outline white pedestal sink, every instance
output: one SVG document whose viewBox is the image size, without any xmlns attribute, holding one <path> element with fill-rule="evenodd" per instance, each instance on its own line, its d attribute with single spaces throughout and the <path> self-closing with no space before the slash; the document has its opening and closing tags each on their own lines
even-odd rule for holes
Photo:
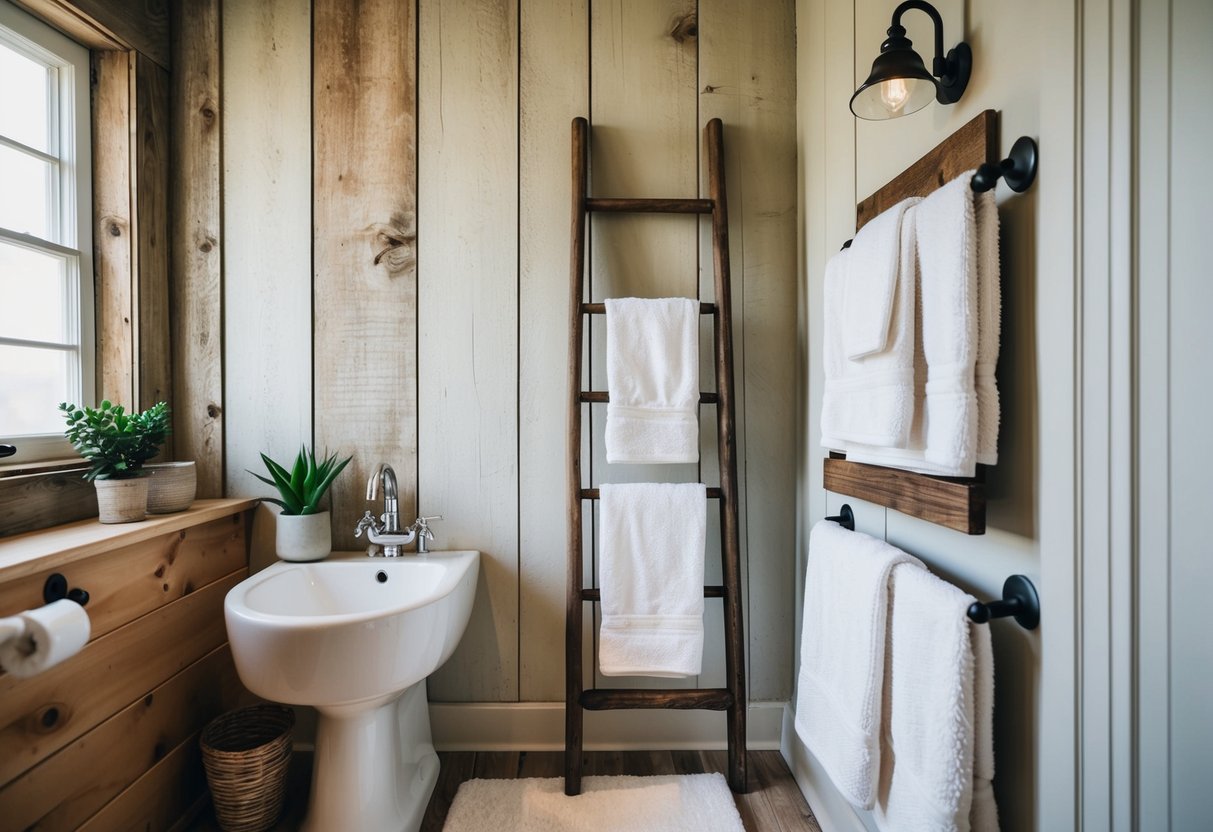
<svg viewBox="0 0 1213 832">
<path fill-rule="evenodd" d="M 448 659 L 458 643 L 469 619 L 477 581 L 479 552 L 453 551 L 386 559 L 351 552 L 313 563 L 279 562 L 239 583 L 225 598 L 225 619 L 239 677 L 250 691 L 275 702 L 315 706 L 319 713 L 312 791 L 303 829 L 312 832 L 415 832 L 419 827 L 440 767 L 431 740 L 424 679 Z"/>
</svg>

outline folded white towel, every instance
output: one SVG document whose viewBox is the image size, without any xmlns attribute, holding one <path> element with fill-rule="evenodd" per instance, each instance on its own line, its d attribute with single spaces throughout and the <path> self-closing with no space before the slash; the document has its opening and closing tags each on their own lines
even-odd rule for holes
<svg viewBox="0 0 1213 832">
<path fill-rule="evenodd" d="M 886 682 L 880 787 L 874 816 L 879 829 L 901 832 L 909 830 L 997 832 L 997 814 L 987 773 L 992 777 L 992 708 L 993 668 L 987 627 L 971 624 L 964 613 L 974 598 L 924 570 L 899 565 L 893 569 Z M 983 769 L 975 776 L 975 762 Z"/>
<path fill-rule="evenodd" d="M 914 371 L 916 275 L 915 262 L 914 208 L 917 198 L 906 199 L 863 227 L 851 247 L 836 254 L 827 266 L 824 305 L 824 345 L 825 384 L 822 415 L 823 445 L 841 450 L 849 441 L 881 447 L 903 447 L 908 440 L 914 409 Z M 862 248 L 868 227 L 878 225 L 876 253 Z M 891 238 L 894 249 L 894 268 L 883 260 L 884 248 Z M 864 315 L 863 298 L 872 295 L 870 314 Z M 875 345 L 875 349 L 856 359 L 853 353 Z"/>
<path fill-rule="evenodd" d="M 599 644 L 599 666 L 604 675 L 694 676 L 701 672 L 704 634 L 703 621 L 703 594 L 706 523 L 706 489 L 702 483 L 680 484 L 601 484 L 599 565 L 602 619 Z"/>
<path fill-rule="evenodd" d="M 903 215 L 906 209 L 921 200 L 915 197 L 904 200 L 875 217 L 858 230 L 851 244 L 847 281 L 843 293 L 843 333 L 846 358 L 857 360 L 886 350 L 900 272 L 902 253 L 901 243 Z"/>
<path fill-rule="evenodd" d="M 699 459 L 697 410 L 699 398 L 698 301 L 683 298 L 651 299 L 606 299 L 607 337 L 606 364 L 609 395 L 605 436 L 606 455 L 608 463 L 668 463 L 695 462 Z"/>
<path fill-rule="evenodd" d="M 936 475 L 974 477 L 977 463 L 994 464 L 997 460 L 999 401 L 994 374 L 999 348 L 1000 324 L 1000 294 L 997 209 L 992 192 L 977 194 L 970 189 L 971 171 L 933 193 L 912 211 L 918 244 L 918 336 L 914 350 L 913 411 L 907 441 L 894 448 L 861 441 L 822 443 L 833 449 L 845 451 L 849 460 Z"/>
<path fill-rule="evenodd" d="M 885 649 L 889 575 L 896 564 L 909 564 L 921 570 L 922 562 L 878 539 L 856 532 L 847 531 L 831 521 L 819 521 L 811 531 L 806 582 L 795 729 L 839 790 L 856 807 L 870 809 L 874 804 L 880 766 L 880 726 L 885 667 Z"/>
</svg>

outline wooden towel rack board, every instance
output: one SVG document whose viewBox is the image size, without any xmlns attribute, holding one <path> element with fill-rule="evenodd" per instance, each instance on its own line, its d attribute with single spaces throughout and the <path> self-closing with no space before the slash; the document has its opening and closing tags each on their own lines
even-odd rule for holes
<svg viewBox="0 0 1213 832">
<path fill-rule="evenodd" d="M 567 471 L 568 538 L 567 545 L 565 794 L 577 795 L 581 789 L 584 710 L 653 708 L 722 710 L 727 712 L 728 780 L 733 792 L 744 793 L 747 788 L 745 737 L 746 712 L 734 421 L 730 283 L 722 121 L 712 119 L 704 130 L 709 199 L 592 198 L 587 193 L 589 127 L 585 119 L 578 117 L 572 123 L 572 194 L 569 330 Z M 582 391 L 584 317 L 604 313 L 603 303 L 590 303 L 586 297 L 585 260 L 586 225 L 588 212 L 683 213 L 711 215 L 716 303 L 701 303 L 700 314 L 713 316 L 717 393 L 701 393 L 700 404 L 716 405 L 720 487 L 707 489 L 708 500 L 718 500 L 721 516 L 723 586 L 704 586 L 704 597 L 724 599 L 726 687 L 716 689 L 583 689 L 583 603 L 600 601 L 599 589 L 583 586 L 583 501 L 599 498 L 598 488 L 583 488 L 581 469 L 583 403 L 608 402 L 609 392 Z"/>
<path fill-rule="evenodd" d="M 832 452 L 823 461 L 824 486 L 826 490 L 859 498 L 971 535 L 985 534 L 986 508 L 984 467 L 979 465 L 976 478 L 941 477 L 848 461 L 843 454 Z M 998 164 L 998 113 L 986 109 L 896 177 L 857 205 L 856 230 L 887 209 L 910 196 L 924 197 L 967 171 L 975 169 L 986 163 Z"/>
</svg>

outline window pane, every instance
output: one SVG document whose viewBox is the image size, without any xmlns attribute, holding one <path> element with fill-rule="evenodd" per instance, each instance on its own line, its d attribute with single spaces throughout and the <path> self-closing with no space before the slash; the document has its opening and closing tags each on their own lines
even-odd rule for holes
<svg viewBox="0 0 1213 832">
<path fill-rule="evenodd" d="M 0 134 L 44 152 L 50 152 L 50 74 L 52 70 L 0 42 L 0 77 L 5 81 L 0 86 Z"/>
<path fill-rule="evenodd" d="M 69 311 L 74 305 L 68 291 L 67 274 L 67 261 L 63 257 L 11 244 L 0 240 L 0 337 L 14 338 L 62 343 L 77 343 L 76 327 L 67 325 Z"/>
<path fill-rule="evenodd" d="M 0 144 L 0 227 L 46 239 L 52 239 L 51 210 L 53 206 L 52 187 L 52 164 Z"/>
<path fill-rule="evenodd" d="M 69 390 L 70 376 L 69 370 L 76 357 L 73 353 L 5 345 L 0 345 L 0 436 L 61 433 L 65 426 L 57 408 L 58 403 L 64 400 L 74 400 L 79 394 Z"/>
</svg>

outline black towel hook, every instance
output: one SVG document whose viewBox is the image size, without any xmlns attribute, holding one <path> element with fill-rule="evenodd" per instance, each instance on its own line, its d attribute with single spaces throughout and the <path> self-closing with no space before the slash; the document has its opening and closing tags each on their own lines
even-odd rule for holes
<svg viewBox="0 0 1213 832">
<path fill-rule="evenodd" d="M 841 507 L 839 515 L 825 517 L 824 520 L 836 522 L 845 529 L 849 531 L 855 531 L 855 525 L 854 514 L 849 504 L 845 504 Z"/>
<path fill-rule="evenodd" d="M 987 603 L 975 602 L 968 608 L 967 613 L 970 620 L 976 623 L 985 623 L 993 619 L 1013 616 L 1018 624 L 1028 630 L 1036 629 L 1040 619 L 1040 604 L 1037 590 L 1029 579 L 1022 575 L 1011 575 L 1003 585 L 1003 599 Z"/>
<path fill-rule="evenodd" d="M 978 167 L 971 181 L 971 189 L 976 192 L 985 192 L 993 189 L 1001 176 L 1013 192 L 1023 192 L 1034 182 L 1037 169 L 1037 143 L 1029 136 L 1022 136 L 1014 142 L 1007 158 L 995 164 L 985 163 Z"/>
</svg>

